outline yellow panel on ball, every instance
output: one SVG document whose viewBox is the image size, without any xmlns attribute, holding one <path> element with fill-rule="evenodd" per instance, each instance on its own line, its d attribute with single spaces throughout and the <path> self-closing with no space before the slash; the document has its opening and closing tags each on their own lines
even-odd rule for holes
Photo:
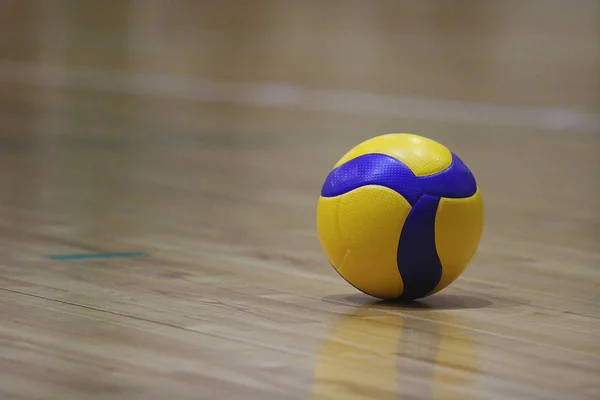
<svg viewBox="0 0 600 400">
<path fill-rule="evenodd" d="M 370 153 L 376 153 L 385 154 L 397 158 L 410 168 L 413 173 L 418 176 L 430 175 L 441 171 L 447 168 L 452 162 L 452 155 L 449 149 L 445 146 L 433 140 L 422 136 L 406 133 L 392 133 L 371 138 L 357 145 L 343 156 L 334 167 L 336 167 L 350 160 L 362 155 Z"/>
<path fill-rule="evenodd" d="M 344 279 L 361 291 L 379 298 L 395 298 L 403 293 L 403 283 L 397 265 L 397 248 L 402 228 L 411 208 L 407 200 L 394 190 L 382 186 L 366 185 L 335 197 L 320 197 L 318 204 L 317 219 L 317 226 L 323 249 L 332 265 Z"/>
<path fill-rule="evenodd" d="M 432 293 L 436 293 L 449 285 L 462 274 L 478 249 L 484 225 L 484 206 L 480 191 L 479 188 L 473 196 L 466 198 L 441 198 L 437 209 L 435 225 L 435 240 L 437 253 L 442 267 L 442 275 L 440 281 Z"/>
</svg>

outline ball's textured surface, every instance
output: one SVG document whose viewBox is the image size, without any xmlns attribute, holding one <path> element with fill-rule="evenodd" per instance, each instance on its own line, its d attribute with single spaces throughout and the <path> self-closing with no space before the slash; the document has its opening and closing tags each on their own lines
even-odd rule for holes
<svg viewBox="0 0 600 400">
<path fill-rule="evenodd" d="M 323 184 L 317 207 L 317 224 L 319 237 L 326 256 L 341 276 L 357 289 L 374 297 L 385 299 L 397 298 L 411 300 L 426 297 L 446 287 L 462 274 L 477 250 L 483 229 L 483 203 L 479 188 L 472 173 L 459 157 L 442 144 L 419 135 L 399 133 L 374 137 L 359 144 L 344 155 L 331 170 Z"/>
</svg>

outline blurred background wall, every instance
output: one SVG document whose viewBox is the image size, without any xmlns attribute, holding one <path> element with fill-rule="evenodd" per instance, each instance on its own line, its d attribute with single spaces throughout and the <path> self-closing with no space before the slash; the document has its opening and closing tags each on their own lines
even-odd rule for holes
<svg viewBox="0 0 600 400">
<path fill-rule="evenodd" d="M 3 60 L 25 61 L 113 70 L 139 71 L 188 76 L 199 76 L 225 80 L 259 82 L 283 82 L 328 89 L 349 89 L 381 93 L 401 93 L 408 96 L 490 102 L 505 104 L 554 106 L 597 112 L 600 106 L 600 2 L 593 0 L 506 0 L 457 0 L 453 1 L 355 0 L 302 1 L 284 0 L 180 0 L 176 1 L 158 0 L 3 0 L 0 4 L 0 55 Z"/>
</svg>

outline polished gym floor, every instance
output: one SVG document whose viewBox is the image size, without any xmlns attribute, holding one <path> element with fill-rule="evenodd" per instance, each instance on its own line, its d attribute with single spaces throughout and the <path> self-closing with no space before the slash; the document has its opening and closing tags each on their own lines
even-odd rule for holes
<svg viewBox="0 0 600 400">
<path fill-rule="evenodd" d="M 403 399 L 594 400 L 600 396 L 600 2 L 591 0 L 458 1 L 350 0 L 128 0 L 1 0 L 0 11 L 0 399 L 86 400 L 91 399 L 258 399 Z M 474 172 L 485 202 L 485 227 L 479 250 L 464 275 L 443 292 L 410 305 L 379 301 L 351 288 L 328 263 L 316 234 L 316 206 L 321 186 L 329 170 L 348 149 L 371 136 L 405 131 L 436 139 L 457 153 Z"/>
</svg>

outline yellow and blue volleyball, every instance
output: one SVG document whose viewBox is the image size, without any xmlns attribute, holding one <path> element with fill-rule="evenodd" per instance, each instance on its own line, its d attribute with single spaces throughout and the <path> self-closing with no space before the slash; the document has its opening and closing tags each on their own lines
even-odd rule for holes
<svg viewBox="0 0 600 400">
<path fill-rule="evenodd" d="M 334 166 L 323 183 L 317 206 L 317 230 L 323 249 L 330 263 L 346 281 L 360 291 L 377 298 L 412 300 L 427 297 L 447 287 L 463 273 L 477 251 L 483 230 L 484 210 L 479 187 L 472 172 L 460 158 L 441 143 L 419 135 L 404 133 L 393 133 L 370 138 L 348 151 Z"/>
</svg>

